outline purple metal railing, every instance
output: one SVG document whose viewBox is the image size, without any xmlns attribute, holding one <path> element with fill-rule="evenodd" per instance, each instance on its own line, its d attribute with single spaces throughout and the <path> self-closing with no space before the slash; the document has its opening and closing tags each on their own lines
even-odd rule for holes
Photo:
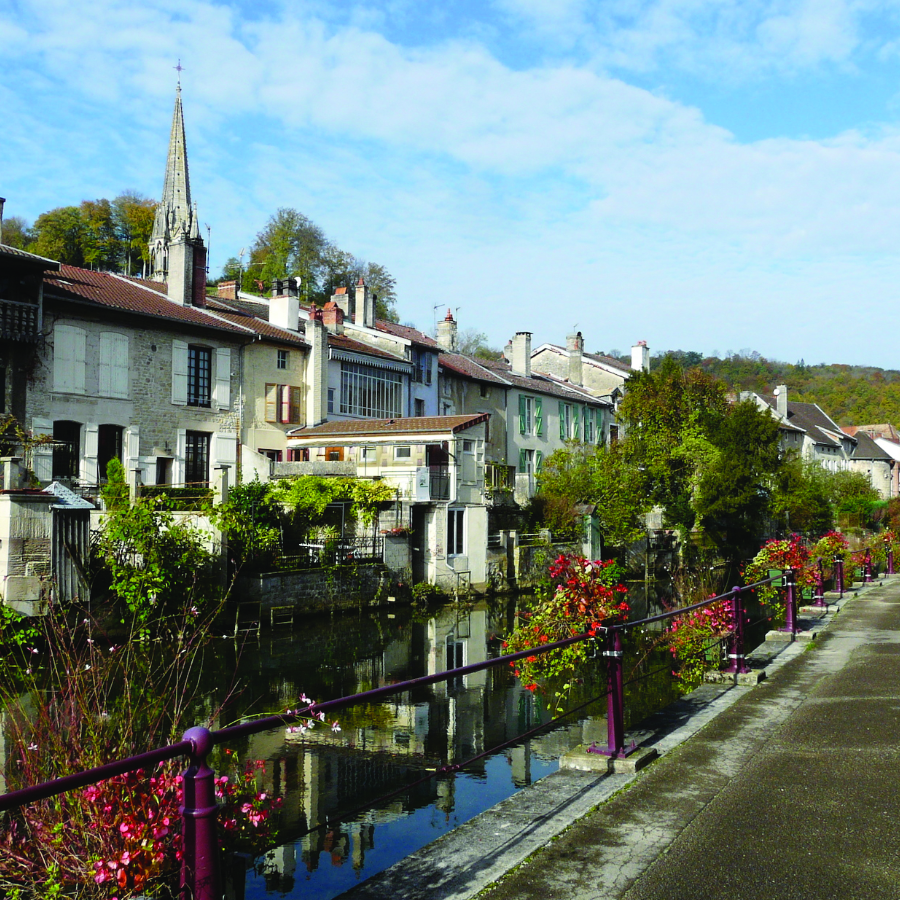
<svg viewBox="0 0 900 900">
<path fill-rule="evenodd" d="M 37 785 L 0 795 L 0 812 L 103 781 L 109 778 L 187 755 L 189 764 L 182 777 L 183 802 L 181 807 L 183 848 L 180 894 L 183 900 L 219 900 L 220 890 L 216 825 L 215 774 L 207 762 L 207 756 L 215 745 L 301 721 L 315 713 L 332 713 L 349 706 L 373 701 L 398 693 L 491 668 L 595 638 L 591 633 L 582 633 L 562 640 L 446 671 L 376 688 L 365 692 L 310 705 L 293 713 L 270 716 L 213 731 L 197 726 L 186 731 L 181 742 Z M 771 578 L 745 586 L 736 586 L 728 592 L 691 605 L 637 621 L 602 627 L 605 644 L 602 654 L 607 663 L 608 747 L 594 751 L 614 759 L 627 756 L 635 747 L 626 748 L 624 737 L 624 686 L 622 636 L 629 629 L 674 618 L 726 599 L 731 602 L 734 628 L 729 637 L 729 672 L 739 673 L 748 671 L 744 654 L 742 593 L 775 581 Z M 513 744 L 576 711 L 578 707 L 468 761 L 472 762 Z M 422 780 L 459 770 L 463 764 L 451 764 L 431 773 Z"/>
</svg>

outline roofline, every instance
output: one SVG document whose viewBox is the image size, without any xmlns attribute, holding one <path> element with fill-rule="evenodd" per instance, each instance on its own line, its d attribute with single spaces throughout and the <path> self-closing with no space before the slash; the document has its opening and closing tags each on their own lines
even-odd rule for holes
<svg viewBox="0 0 900 900">
<path fill-rule="evenodd" d="M 322 441 L 326 444 L 333 443 L 338 439 L 370 438 L 374 440 L 383 439 L 396 439 L 400 437 L 415 437 L 444 436 L 459 433 L 486 422 L 490 419 L 490 413 L 482 413 L 473 416 L 467 421 L 446 429 L 418 431 L 402 431 L 378 433 L 360 431 L 342 432 L 329 432 L 303 437 L 315 428 L 307 429 L 301 428 L 286 432 L 286 439 L 293 440 Z M 360 420 L 345 420 L 351 422 Z M 407 439 L 404 443 L 412 442 Z M 375 420 L 380 422 L 384 420 Z"/>
</svg>

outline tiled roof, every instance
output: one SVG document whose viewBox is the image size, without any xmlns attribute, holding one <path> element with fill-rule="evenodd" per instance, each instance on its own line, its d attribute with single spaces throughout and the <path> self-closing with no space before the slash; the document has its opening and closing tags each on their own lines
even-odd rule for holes
<svg viewBox="0 0 900 900">
<path fill-rule="evenodd" d="M 402 355 L 395 355 L 355 340 L 344 335 L 329 333 L 328 338 L 329 346 L 346 351 L 364 354 L 410 365 L 409 361 Z"/>
<path fill-rule="evenodd" d="M 262 337 L 277 341 L 306 347 L 308 345 L 301 335 L 270 323 L 241 309 L 234 308 L 220 299 L 207 297 L 207 307 L 210 311 L 234 324 L 251 329 Z"/>
<path fill-rule="evenodd" d="M 511 383 L 502 377 L 486 368 L 479 360 L 459 354 L 442 352 L 439 357 L 439 365 L 457 374 L 476 380 L 508 387 Z"/>
<path fill-rule="evenodd" d="M 583 353 L 585 359 L 591 360 L 620 370 L 626 377 L 633 373 L 631 366 L 615 358 L 600 354 Z"/>
<path fill-rule="evenodd" d="M 47 270 L 52 269 L 57 271 L 60 267 L 60 263 L 56 261 L 6 245 L 0 244 L 0 256 L 5 256 L 24 261 L 39 264 L 44 264 L 42 267 Z"/>
<path fill-rule="evenodd" d="M 455 433 L 466 430 L 489 419 L 489 413 L 463 415 L 399 418 L 387 420 L 374 419 L 356 420 L 335 420 L 312 428 L 296 429 L 288 432 L 288 436 L 296 438 L 341 437 L 379 436 L 425 434 L 443 432 Z"/>
<path fill-rule="evenodd" d="M 440 345 L 434 339 L 412 327 L 389 322 L 385 320 L 376 320 L 375 325 L 375 329 L 410 341 L 414 343 L 429 347 L 435 349 L 440 349 Z"/>
<path fill-rule="evenodd" d="M 545 375 L 532 372 L 530 377 L 514 373 L 510 369 L 509 363 L 504 360 L 495 361 L 484 360 L 483 365 L 496 374 L 516 386 L 532 392 L 550 394 L 574 402 L 586 403 L 590 405 L 606 406 L 607 404 L 599 400 L 595 397 L 575 387 L 555 380 Z"/>
<path fill-rule="evenodd" d="M 857 445 L 854 449 L 852 455 L 852 459 L 870 460 L 889 460 L 893 457 L 879 446 L 871 436 L 863 431 L 857 430 L 855 437 L 857 441 Z"/>
<path fill-rule="evenodd" d="M 141 282 L 108 273 L 92 271 L 62 264 L 59 273 L 48 273 L 44 275 L 45 299 L 75 299 L 107 307 L 182 323 L 217 329 L 247 335 L 247 329 L 209 314 L 200 309 L 190 306 L 181 306 L 169 301 L 156 282 Z"/>
</svg>

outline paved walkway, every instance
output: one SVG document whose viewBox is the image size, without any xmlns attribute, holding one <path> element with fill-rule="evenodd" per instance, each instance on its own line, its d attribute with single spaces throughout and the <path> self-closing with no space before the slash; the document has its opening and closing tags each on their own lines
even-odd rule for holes
<svg viewBox="0 0 900 900">
<path fill-rule="evenodd" d="M 559 771 L 351 892 L 354 897 L 459 900 L 479 894 L 486 900 L 645 900 L 724 898 L 731 900 L 879 900 L 900 900 L 900 578 L 854 595 L 813 644 L 785 644 L 767 665 L 768 678 L 757 687 L 705 687 L 647 723 L 640 735 L 663 756 L 635 777 Z"/>
</svg>

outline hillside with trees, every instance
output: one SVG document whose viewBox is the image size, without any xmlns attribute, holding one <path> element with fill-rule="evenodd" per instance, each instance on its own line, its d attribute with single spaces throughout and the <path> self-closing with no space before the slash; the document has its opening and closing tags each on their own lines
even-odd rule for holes
<svg viewBox="0 0 900 900">
<path fill-rule="evenodd" d="M 900 371 L 874 367 L 824 363 L 809 365 L 802 360 L 795 364 L 769 360 L 754 351 L 743 351 L 724 358 L 706 357 L 695 351 L 674 350 L 656 354 L 651 359 L 651 370 L 655 370 L 669 357 L 685 369 L 696 367 L 722 380 L 731 392 L 752 391 L 770 397 L 775 387 L 781 384 L 787 384 L 789 399 L 818 404 L 840 425 L 857 425 L 883 423 L 900 424 Z M 631 358 L 612 350 L 611 354 L 629 363 Z"/>
</svg>

